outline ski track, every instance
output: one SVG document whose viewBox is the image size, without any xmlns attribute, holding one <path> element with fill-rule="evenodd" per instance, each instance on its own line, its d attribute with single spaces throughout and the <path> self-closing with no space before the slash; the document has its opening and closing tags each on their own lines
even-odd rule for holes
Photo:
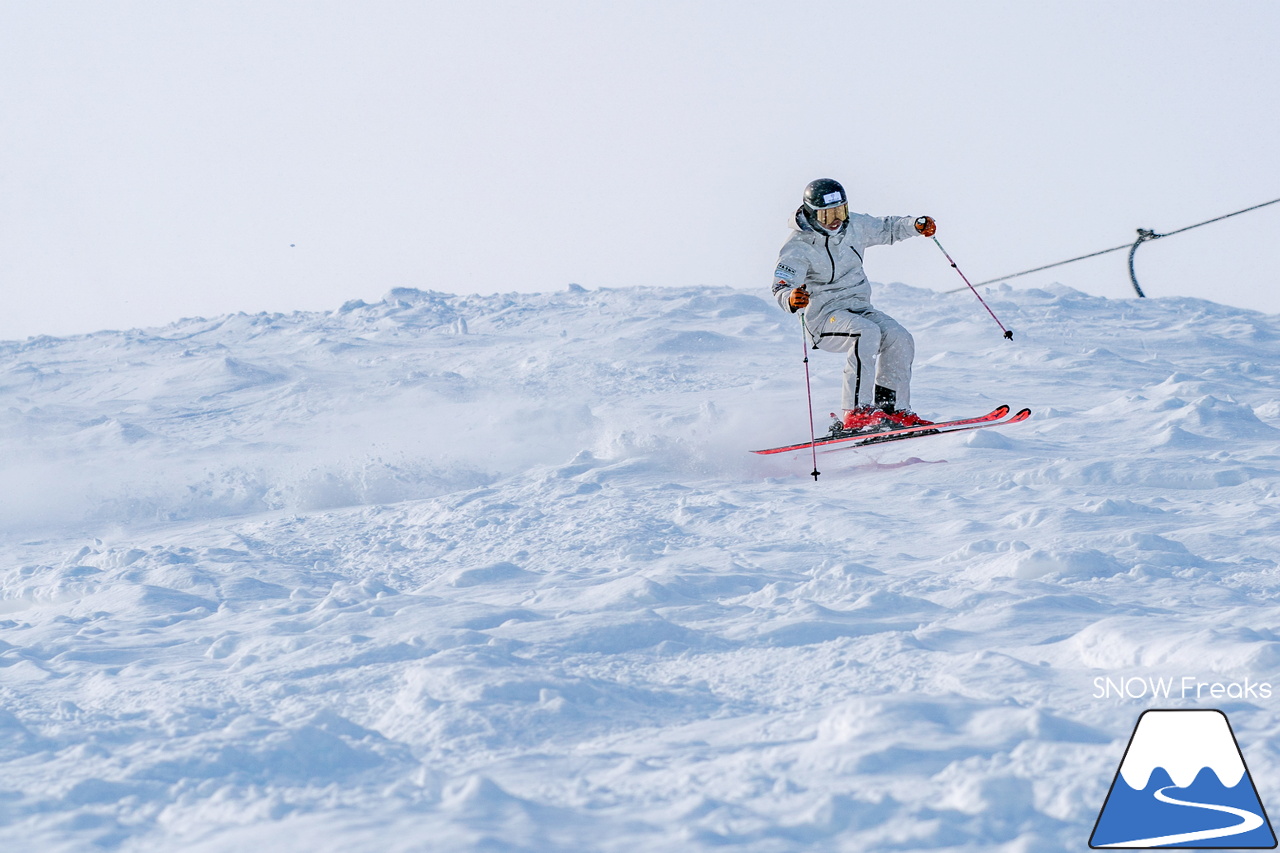
<svg viewBox="0 0 1280 853">
<path fill-rule="evenodd" d="M 643 288 L 479 297 L 403 290 L 332 312 L 189 319 L 161 328 L 0 344 L 0 841 L 9 850 L 606 851 L 1076 851 L 1084 847 L 1137 715 L 1147 707 L 1219 707 L 1228 710 L 1264 802 L 1277 801 L 1277 700 L 1094 699 L 1094 678 L 1164 676 L 1280 682 L 1280 402 L 1280 318 L 1190 299 L 1104 300 L 1064 288 L 983 291 L 1018 336 L 1006 343 L 970 296 L 881 284 L 876 301 L 914 332 L 918 349 L 913 397 L 926 417 L 977 415 L 1001 402 L 1035 411 L 1020 425 L 827 454 L 815 484 L 808 456 L 753 458 L 747 450 L 807 437 L 797 325 L 759 293 L 720 288 Z M 840 358 L 816 353 L 811 361 L 818 412 L 838 399 Z"/>
</svg>

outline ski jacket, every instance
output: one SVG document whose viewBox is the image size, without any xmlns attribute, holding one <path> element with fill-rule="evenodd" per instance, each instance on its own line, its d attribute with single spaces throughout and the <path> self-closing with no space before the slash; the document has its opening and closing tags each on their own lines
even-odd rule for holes
<svg viewBox="0 0 1280 853">
<path fill-rule="evenodd" d="M 787 300 L 792 289 L 803 286 L 810 295 L 810 303 L 803 311 L 805 326 L 815 340 L 820 336 L 822 327 L 835 312 L 842 310 L 864 311 L 871 308 L 871 287 L 863 268 L 863 257 L 868 246 L 891 244 L 918 235 L 912 217 L 879 217 L 851 213 L 838 232 L 827 234 L 810 226 L 801 207 L 792 221 L 793 233 L 781 249 L 774 275 L 773 294 L 781 307 L 790 312 Z"/>
</svg>

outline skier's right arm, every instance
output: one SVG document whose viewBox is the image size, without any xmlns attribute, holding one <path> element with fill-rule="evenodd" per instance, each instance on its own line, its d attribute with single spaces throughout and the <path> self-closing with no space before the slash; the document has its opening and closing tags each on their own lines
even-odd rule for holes
<svg viewBox="0 0 1280 853">
<path fill-rule="evenodd" d="M 801 253 L 787 250 L 792 246 L 784 246 L 775 269 L 772 290 L 775 299 L 782 308 L 790 313 L 794 313 L 808 304 L 808 294 L 804 287 L 805 278 L 809 268 L 808 260 Z"/>
</svg>

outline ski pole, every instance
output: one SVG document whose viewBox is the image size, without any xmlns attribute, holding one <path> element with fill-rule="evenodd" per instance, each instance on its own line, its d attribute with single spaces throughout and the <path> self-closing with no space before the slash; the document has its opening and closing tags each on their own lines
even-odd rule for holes
<svg viewBox="0 0 1280 853">
<path fill-rule="evenodd" d="M 961 277 L 1001 329 L 1003 333 L 1003 337 L 1008 340 L 1013 340 L 1013 331 L 1006 328 L 1001 322 L 989 306 L 970 282 L 935 236 L 931 238 L 942 252 L 951 266 Z"/>
<path fill-rule="evenodd" d="M 803 315 L 799 316 L 802 335 L 802 347 L 804 354 L 806 392 L 808 401 L 809 421 L 811 440 L 811 448 L 814 468 L 811 473 L 816 482 L 819 476 L 816 460 L 816 437 L 814 429 L 814 421 L 808 352 L 809 344 Z"/>
</svg>

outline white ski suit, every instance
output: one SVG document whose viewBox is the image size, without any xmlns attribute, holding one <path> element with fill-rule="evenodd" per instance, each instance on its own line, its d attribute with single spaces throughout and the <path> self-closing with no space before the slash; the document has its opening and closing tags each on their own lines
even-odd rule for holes
<svg viewBox="0 0 1280 853">
<path fill-rule="evenodd" d="M 878 217 L 851 213 L 836 233 L 826 233 L 809 225 L 803 207 L 795 215 L 792 226 L 795 230 L 781 249 L 773 281 L 773 294 L 781 306 L 790 313 L 788 299 L 792 289 L 803 286 L 811 296 L 807 308 L 801 309 L 806 333 L 813 348 L 847 353 L 841 406 L 846 410 L 885 401 L 902 410 L 910 409 L 910 384 L 915 341 L 902 325 L 871 306 L 871 287 L 863 267 L 863 257 L 868 246 L 885 245 L 918 235 L 912 217 Z"/>
</svg>

